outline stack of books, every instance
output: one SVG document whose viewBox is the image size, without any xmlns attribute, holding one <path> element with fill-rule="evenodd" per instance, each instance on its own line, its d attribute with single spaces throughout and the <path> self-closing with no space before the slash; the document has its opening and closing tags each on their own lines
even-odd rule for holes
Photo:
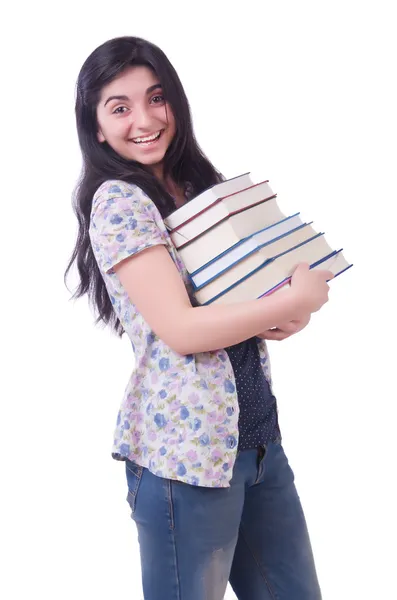
<svg viewBox="0 0 397 600">
<path fill-rule="evenodd" d="M 299 212 L 288 216 L 282 213 L 277 202 L 277 196 L 271 188 L 268 181 L 256 182 L 249 172 L 238 177 L 224 181 L 206 190 L 175 211 L 164 220 L 175 247 L 189 274 L 197 302 L 202 305 L 230 303 L 255 299 L 282 289 L 289 283 L 293 271 L 299 262 L 309 263 L 310 267 L 330 270 L 336 277 L 351 267 L 342 254 L 342 249 L 334 250 L 328 245 L 323 232 L 317 232 L 313 227 L 313 222 L 303 222 Z"/>
</svg>

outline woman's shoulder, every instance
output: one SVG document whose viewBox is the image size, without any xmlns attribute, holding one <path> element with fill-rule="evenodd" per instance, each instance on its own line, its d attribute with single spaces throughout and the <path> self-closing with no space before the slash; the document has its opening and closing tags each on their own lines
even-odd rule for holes
<svg viewBox="0 0 397 600">
<path fill-rule="evenodd" d="M 97 189 L 93 197 L 91 214 L 94 215 L 104 212 L 109 213 L 114 213 L 118 211 L 133 211 L 144 216 L 150 215 L 152 216 L 156 214 L 156 209 L 155 205 L 149 197 L 138 185 L 121 180 L 111 179 L 102 183 Z"/>
<path fill-rule="evenodd" d="M 94 203 L 104 199 L 127 198 L 133 197 L 135 195 L 144 195 L 144 191 L 135 184 L 126 182 L 126 181 L 114 179 L 110 179 L 105 181 L 99 186 L 94 194 L 93 201 Z"/>
</svg>

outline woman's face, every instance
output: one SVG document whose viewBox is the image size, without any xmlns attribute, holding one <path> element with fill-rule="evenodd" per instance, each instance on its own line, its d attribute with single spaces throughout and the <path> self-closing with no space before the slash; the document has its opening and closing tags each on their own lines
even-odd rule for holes
<svg viewBox="0 0 397 600">
<path fill-rule="evenodd" d="M 167 150 L 175 134 L 176 129 L 174 116 L 170 106 L 165 102 L 159 80 L 152 70 L 144 66 L 135 66 L 129 68 L 102 89 L 100 98 L 97 108 L 98 131 L 97 135 L 100 142 L 107 142 L 118 154 L 127 159 L 152 167 L 155 172 L 161 165 Z"/>
</svg>

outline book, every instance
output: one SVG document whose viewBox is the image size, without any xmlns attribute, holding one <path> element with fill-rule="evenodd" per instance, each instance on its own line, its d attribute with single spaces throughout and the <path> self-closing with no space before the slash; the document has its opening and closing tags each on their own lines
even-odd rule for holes
<svg viewBox="0 0 397 600">
<path fill-rule="evenodd" d="M 286 218 L 278 206 L 277 197 L 270 186 L 268 180 L 257 183 L 249 173 L 213 186 L 177 210 L 165 220 L 169 234 L 189 275 L 198 304 L 225 303 L 237 302 L 255 299 L 270 293 L 278 293 L 287 288 L 292 273 L 299 262 L 309 263 L 310 267 L 328 269 L 336 276 L 350 268 L 352 264 L 348 263 L 340 250 L 333 250 L 326 241 L 324 233 L 317 233 L 310 223 L 303 222 L 298 212 Z"/>
<path fill-rule="evenodd" d="M 262 229 L 279 222 L 286 218 L 279 208 L 277 203 L 277 199 L 275 197 L 247 208 L 245 210 L 230 216 L 207 231 L 178 248 L 178 253 L 188 272 L 192 273 L 244 239 Z"/>
<path fill-rule="evenodd" d="M 198 301 L 201 302 L 201 294 L 204 293 L 207 298 L 215 296 L 231 286 L 238 281 L 251 272 L 288 252 L 290 252 L 302 244 L 312 240 L 321 234 L 317 233 L 310 225 L 305 225 L 284 236 L 268 244 L 262 246 L 245 258 L 216 276 L 210 281 L 197 288 L 195 294 Z"/>
<path fill-rule="evenodd" d="M 179 249 L 188 243 L 224 220 L 245 210 L 253 206 L 267 201 L 276 196 L 267 181 L 253 185 L 246 189 L 238 191 L 230 195 L 219 198 L 200 212 L 197 212 L 195 199 L 183 206 L 192 204 L 193 216 L 189 219 L 170 231 L 171 238 L 176 248 Z M 285 217 L 280 210 L 276 220 Z"/>
<path fill-rule="evenodd" d="M 201 303 L 222 293 L 230 289 L 234 284 L 244 280 L 260 268 L 289 252 L 292 252 L 302 245 L 324 235 L 323 233 L 317 233 L 310 225 L 306 225 L 284 237 L 259 249 L 248 257 L 215 277 L 209 282 L 196 289 L 195 294 L 196 299 Z M 329 246 L 327 249 L 328 254 L 333 251 Z"/>
<path fill-rule="evenodd" d="M 328 256 L 310 265 L 310 269 L 317 269 L 328 270 L 334 275 L 334 279 L 352 267 L 353 265 L 346 260 L 341 250 L 333 252 Z M 281 292 L 288 289 L 291 280 L 290 276 L 274 288 L 270 289 L 261 296 L 259 297 Z"/>
<path fill-rule="evenodd" d="M 222 289 L 218 294 L 213 294 L 207 285 L 194 295 L 200 304 L 226 304 L 255 299 L 267 294 L 286 283 L 298 263 L 307 262 L 313 267 L 318 265 L 323 261 L 342 251 L 333 251 L 325 239 L 324 234 L 319 234 L 269 262 L 267 262 L 246 274 L 227 288 Z M 342 256 L 336 264 L 338 268 L 347 269 L 349 265 Z"/>
<path fill-rule="evenodd" d="M 177 227 L 205 209 L 217 200 L 221 198 L 250 187 L 256 183 L 250 172 L 221 182 L 212 186 L 194 198 L 194 202 L 188 202 L 179 208 L 166 218 L 164 222 L 169 230 L 173 230 Z"/>
<path fill-rule="evenodd" d="M 233 266 L 253 253 L 270 243 L 307 224 L 302 222 L 299 212 L 282 220 L 274 224 L 264 228 L 241 240 L 196 270 L 191 273 L 191 279 L 193 284 L 196 289 L 208 283 L 214 278 L 221 274 L 227 269 Z"/>
</svg>

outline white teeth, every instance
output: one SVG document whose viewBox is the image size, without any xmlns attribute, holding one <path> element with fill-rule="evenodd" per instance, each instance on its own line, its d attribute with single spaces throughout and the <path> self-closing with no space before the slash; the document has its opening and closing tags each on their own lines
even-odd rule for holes
<svg viewBox="0 0 397 600">
<path fill-rule="evenodd" d="M 136 143 L 145 143 L 153 141 L 159 138 L 161 131 L 158 132 L 148 137 L 141 137 L 135 138 L 132 140 Z"/>
</svg>

